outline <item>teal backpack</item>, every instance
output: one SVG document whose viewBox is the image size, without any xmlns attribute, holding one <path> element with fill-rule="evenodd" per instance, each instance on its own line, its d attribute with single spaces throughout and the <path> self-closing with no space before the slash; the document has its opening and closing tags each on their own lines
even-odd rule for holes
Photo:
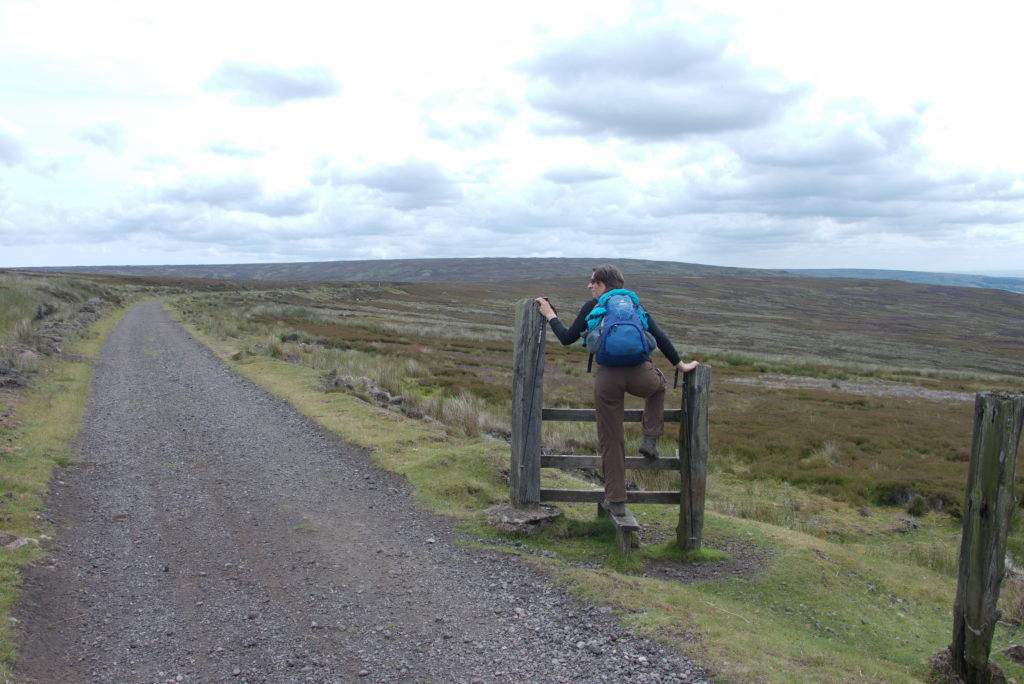
<svg viewBox="0 0 1024 684">
<path fill-rule="evenodd" d="M 649 360 L 651 351 L 657 346 L 654 337 L 648 330 L 648 316 L 635 293 L 624 289 L 614 289 L 603 294 L 594 308 L 587 317 L 588 331 L 583 340 L 583 344 L 591 354 L 588 364 L 588 373 L 595 358 L 598 364 L 606 366 L 632 366 Z"/>
</svg>

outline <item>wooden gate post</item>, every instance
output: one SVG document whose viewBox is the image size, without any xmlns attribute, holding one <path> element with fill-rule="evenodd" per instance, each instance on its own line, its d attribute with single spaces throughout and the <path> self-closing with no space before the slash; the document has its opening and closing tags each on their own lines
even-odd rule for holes
<svg viewBox="0 0 1024 684">
<path fill-rule="evenodd" d="M 510 498 L 515 506 L 534 505 L 540 503 L 540 464 L 544 357 L 546 338 L 545 320 L 538 311 L 536 302 L 532 299 L 524 299 L 519 303 L 516 313 L 516 334 L 513 364 L 510 488 Z"/>
<path fill-rule="evenodd" d="M 1000 616 L 997 603 L 1003 573 L 1008 526 L 1015 507 L 1014 489 L 1015 469 L 1024 416 L 1024 394 L 981 392 L 976 395 L 974 433 L 963 509 L 963 528 L 959 560 L 959 573 L 954 612 L 953 637 L 949 651 L 952 668 L 969 684 L 990 682 L 992 673 L 988 663 L 994 628 Z"/>
<path fill-rule="evenodd" d="M 708 413 L 711 377 L 711 367 L 703 364 L 684 375 L 682 398 L 683 417 L 680 425 L 679 438 L 680 470 L 681 482 L 679 523 L 676 529 L 678 547 L 683 550 L 696 550 L 701 547 L 703 526 L 709 444 L 708 437 Z"/>
</svg>

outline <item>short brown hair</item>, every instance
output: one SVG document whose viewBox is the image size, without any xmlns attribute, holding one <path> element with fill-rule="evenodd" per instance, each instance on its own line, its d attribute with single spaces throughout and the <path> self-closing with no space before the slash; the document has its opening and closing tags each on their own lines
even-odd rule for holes
<svg viewBox="0 0 1024 684">
<path fill-rule="evenodd" d="M 607 286 L 609 290 L 624 288 L 624 276 L 618 268 L 610 264 L 604 264 L 593 269 L 592 280 L 603 283 Z"/>
</svg>

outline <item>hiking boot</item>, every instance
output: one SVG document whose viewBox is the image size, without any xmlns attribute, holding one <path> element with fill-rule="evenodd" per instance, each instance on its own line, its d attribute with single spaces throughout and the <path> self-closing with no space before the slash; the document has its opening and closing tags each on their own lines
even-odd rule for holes
<svg viewBox="0 0 1024 684">
<path fill-rule="evenodd" d="M 659 453 L 656 446 L 657 436 L 649 436 L 645 435 L 638 451 L 645 457 L 650 460 L 657 460 L 659 457 Z"/>
<path fill-rule="evenodd" d="M 602 507 L 612 515 L 618 517 L 626 516 L 625 502 L 611 502 L 605 499 L 602 503 Z"/>
</svg>

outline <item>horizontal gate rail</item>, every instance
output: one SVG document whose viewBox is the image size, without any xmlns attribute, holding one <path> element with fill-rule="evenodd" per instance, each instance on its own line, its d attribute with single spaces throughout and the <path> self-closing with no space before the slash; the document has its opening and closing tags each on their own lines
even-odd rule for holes
<svg viewBox="0 0 1024 684">
<path fill-rule="evenodd" d="M 558 502 L 595 502 L 600 503 L 604 497 L 604 491 L 597 489 L 589 490 L 540 488 L 541 501 Z M 679 504 L 681 496 L 680 491 L 628 491 L 629 503 L 646 504 Z"/>
<path fill-rule="evenodd" d="M 545 408 L 544 408 L 541 413 L 541 419 L 545 421 L 559 421 L 596 422 L 596 413 L 594 409 Z M 643 409 L 625 409 L 624 414 L 624 422 L 642 423 Z M 665 409 L 663 419 L 667 422 L 680 422 L 683 413 L 681 409 Z"/>
<path fill-rule="evenodd" d="M 575 455 L 542 455 L 540 464 L 542 468 L 574 469 L 593 468 L 601 468 L 601 456 Z M 666 470 L 679 470 L 681 461 L 679 458 L 660 458 L 656 460 L 651 460 L 644 457 L 625 457 L 625 467 L 629 469 Z"/>
</svg>

